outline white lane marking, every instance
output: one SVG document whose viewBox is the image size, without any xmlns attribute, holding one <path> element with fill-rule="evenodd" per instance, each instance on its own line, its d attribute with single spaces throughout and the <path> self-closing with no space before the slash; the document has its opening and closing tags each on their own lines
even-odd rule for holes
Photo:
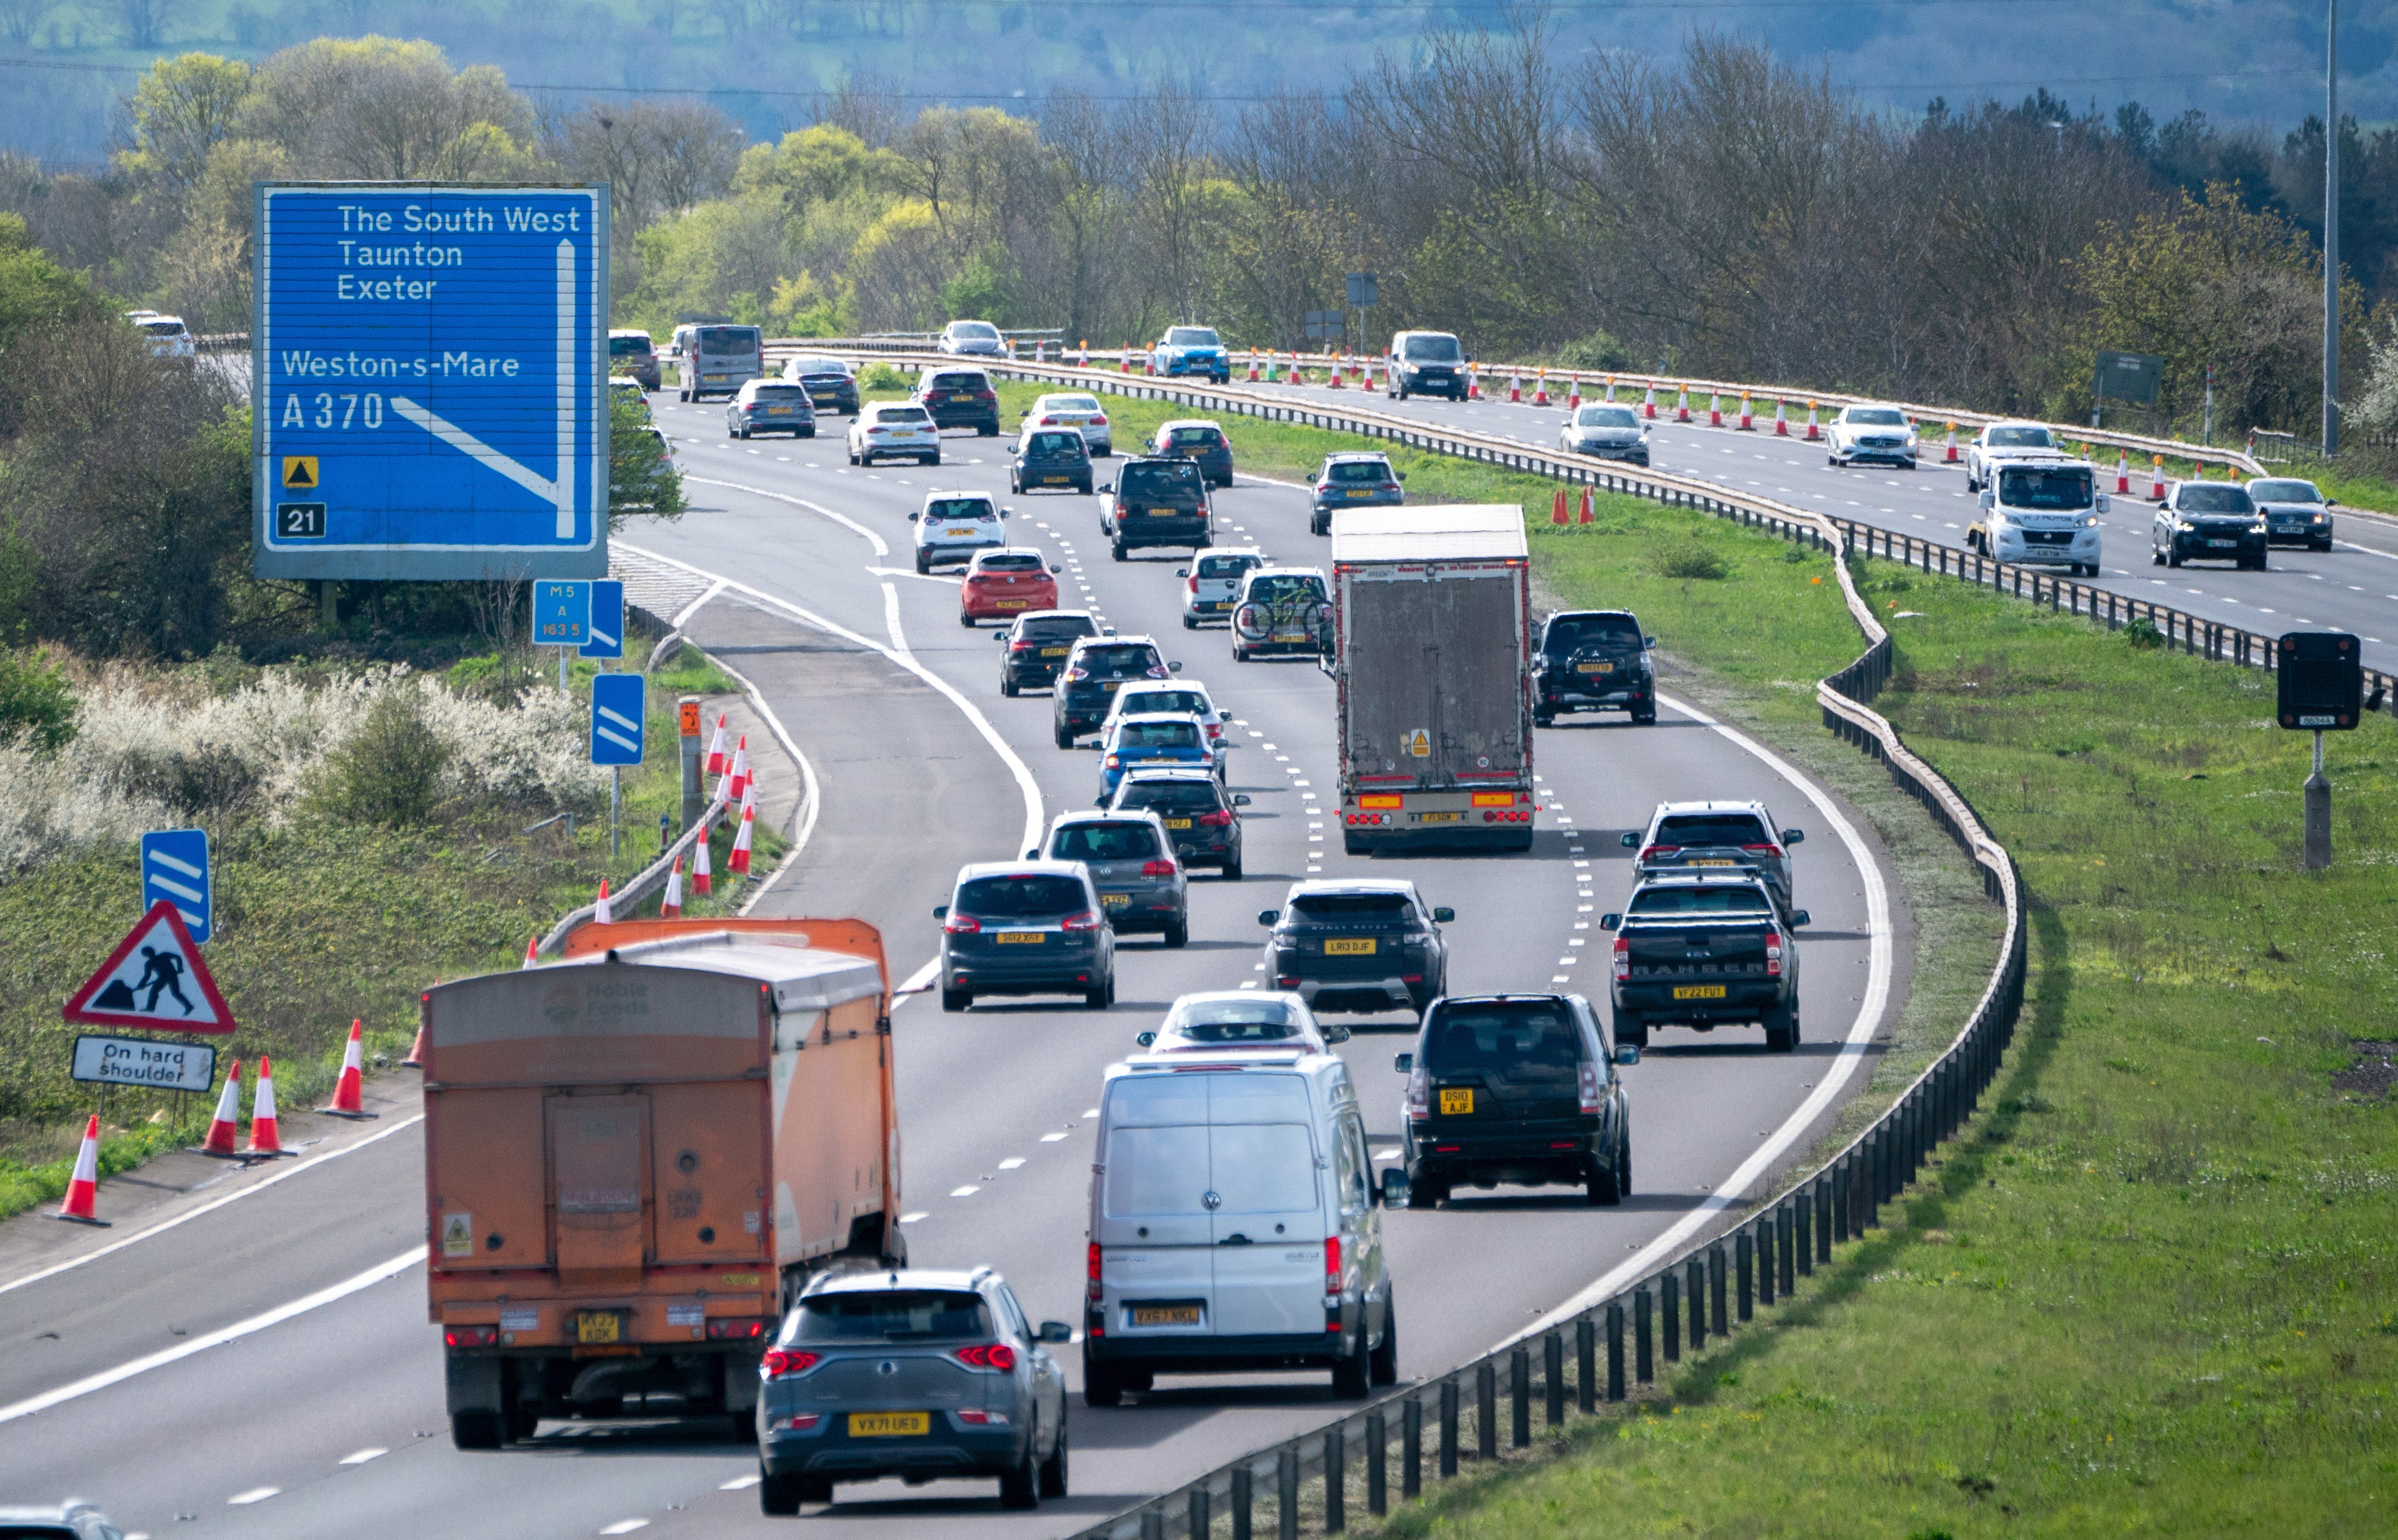
<svg viewBox="0 0 2398 1540">
<path fill-rule="evenodd" d="M 344 1458 L 339 1464 L 346 1466 L 362 1465 L 388 1453 L 387 1448 L 370 1447 L 357 1452 Z"/>
<path fill-rule="evenodd" d="M 998 1169 L 1003 1170 L 1011 1170 L 1020 1168 L 1026 1163 L 1024 1157 L 1010 1157 L 999 1163 Z"/>
<path fill-rule="evenodd" d="M 933 574 L 920 574 L 909 569 L 878 566 L 869 564 L 864 570 L 880 577 L 895 577 L 923 581 L 956 588 L 962 586 L 963 578 L 958 575 L 946 576 Z"/>
<path fill-rule="evenodd" d="M 953 1190 L 948 1195 L 953 1198 L 966 1198 L 977 1195 L 980 1190 L 979 1185 L 965 1185 Z"/>
<path fill-rule="evenodd" d="M 709 586 L 673 617 L 669 623 L 669 630 L 678 630 L 683 628 L 690 618 L 723 589 L 724 586 L 721 581 Z"/>
<path fill-rule="evenodd" d="M 629 1533 L 649 1526 L 650 1520 L 639 1518 L 622 1520 L 597 1532 L 603 1536 L 613 1536 Z"/>
<path fill-rule="evenodd" d="M 227 1506 L 248 1506 L 265 1500 L 280 1493 L 281 1489 L 272 1486 L 264 1486 L 249 1490 L 227 1498 Z"/>
<path fill-rule="evenodd" d="M 936 955 L 923 965 L 895 991 L 895 1005 L 898 1003 L 896 997 L 913 994 L 928 989 L 938 973 L 939 960 Z"/>
<path fill-rule="evenodd" d="M 1041 1142 L 1051 1142 L 1061 1141 L 1070 1136 L 1065 1132 L 1059 1131 L 1055 1131 L 1041 1136 Z"/>
<path fill-rule="evenodd" d="M 894 650 L 904 659 L 912 659 L 912 652 L 906 640 L 896 585 L 886 580 L 881 585 L 883 593 L 885 624 Z"/>
<path fill-rule="evenodd" d="M 810 843 L 821 806 L 820 783 L 812 762 L 780 721 L 760 690 L 746 676 L 702 648 L 703 655 L 741 686 L 748 699 L 800 768 L 802 778 L 802 798 L 792 844 L 777 865 L 737 911 L 737 916 L 746 917 L 786 873 L 795 866 Z"/>
<path fill-rule="evenodd" d="M 680 569 L 696 576 L 716 579 L 761 603 L 774 607 L 828 633 L 882 654 L 950 700 L 1009 768 L 1018 787 L 1025 807 L 1025 823 L 1017 849 L 1038 844 L 1045 821 L 1041 790 L 1028 765 L 993 726 L 986 715 L 950 682 L 917 661 L 910 654 L 887 646 L 792 602 L 672 558 L 620 541 L 618 549 Z M 896 589 L 885 585 L 889 602 L 896 603 Z"/>
<path fill-rule="evenodd" d="M 915 1211 L 903 1214 L 900 1221 L 901 1224 L 910 1224 L 923 1220 L 929 1215 L 924 1211 Z"/>
<path fill-rule="evenodd" d="M 819 514 L 858 534 L 869 542 L 877 557 L 887 558 L 890 553 L 888 545 L 877 532 L 853 519 L 812 501 L 788 494 L 735 482 L 694 477 L 685 479 L 699 484 L 718 486 L 779 501 Z"/>
<path fill-rule="evenodd" d="M 184 1341 L 169 1347 L 1 1408 L 0 1424 L 32 1415 L 222 1344 L 236 1341 L 380 1283 L 424 1262 L 428 1250 L 422 1244 L 336 1284 L 248 1318 Z"/>
<path fill-rule="evenodd" d="M 759 1474 L 753 1472 L 721 1483 L 718 1490 L 724 1491 L 738 1491 L 747 1490 L 761 1483 L 761 1478 Z"/>
<path fill-rule="evenodd" d="M 1095 1118 L 1099 1115 L 1099 1109 L 1095 1108 L 1087 1109 L 1084 1114 L 1084 1119 Z"/>
<path fill-rule="evenodd" d="M 1659 701 L 1738 745 L 1802 793 L 1838 834 L 1865 884 L 1869 943 L 1868 979 L 1856 1013 L 1837 1055 L 1806 1099 L 1704 1200 L 1633 1255 L 1556 1308 L 1497 1344 L 1502 1347 L 1544 1331 L 1610 1297 L 1659 1264 L 1773 1169 L 1773 1165 L 1837 1100 L 1843 1086 L 1857 1071 L 1890 998 L 1893 948 L 1888 886 L 1859 833 L 1830 796 L 1762 744 L 1684 701 L 1659 693 Z"/>
<path fill-rule="evenodd" d="M 48 1266 L 0 1285 L 1 1294 L 75 1268 L 171 1229 L 333 1160 L 393 1136 L 423 1121 L 422 1112 L 410 1115 L 351 1144 L 305 1158 L 248 1187 L 219 1196 L 174 1217 L 86 1253 Z"/>
</svg>

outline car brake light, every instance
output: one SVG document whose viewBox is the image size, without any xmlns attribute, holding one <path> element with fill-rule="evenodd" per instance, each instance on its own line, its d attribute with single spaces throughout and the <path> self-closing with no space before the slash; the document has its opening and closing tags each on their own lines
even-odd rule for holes
<svg viewBox="0 0 2398 1540">
<path fill-rule="evenodd" d="M 450 1347 L 467 1347 L 491 1345 L 496 1342 L 499 1329 L 495 1326 L 451 1326 L 444 1329 L 445 1344 Z"/>
<path fill-rule="evenodd" d="M 770 1322 L 763 1317 L 721 1317 L 708 1319 L 706 1324 L 707 1337 L 711 1340 L 755 1340 L 765 1336 Z"/>
<path fill-rule="evenodd" d="M 1772 844 L 1754 844 L 1742 846 L 1744 853 L 1762 855 L 1779 858 L 1785 854 L 1781 846 Z"/>
<path fill-rule="evenodd" d="M 1111 769 L 1118 768 L 1120 762 L 1118 755 L 1111 753 L 1106 756 L 1105 767 Z"/>
<path fill-rule="evenodd" d="M 971 1345 L 955 1351 L 951 1357 L 972 1368 L 1001 1371 L 1012 1371 L 1017 1361 L 1013 1348 L 1004 1344 Z"/>
<path fill-rule="evenodd" d="M 1033 639 L 1018 639 L 1009 643 L 1009 650 L 1013 652 L 1029 651 L 1033 649 L 1037 644 Z"/>
<path fill-rule="evenodd" d="M 1219 809 L 1214 812 L 1199 816 L 1195 821 L 1199 826 L 1211 828 L 1227 827 L 1232 823 L 1233 815 L 1229 810 Z"/>
<path fill-rule="evenodd" d="M 1428 1069 L 1420 1064 L 1412 1071 L 1406 1094 L 1406 1107 L 1408 1115 L 1412 1118 L 1426 1119 L 1430 1114 L 1430 1080 Z"/>
<path fill-rule="evenodd" d="M 1101 1299 L 1102 1291 L 1101 1274 L 1102 1251 L 1098 1242 L 1090 1242 L 1087 1250 L 1087 1295 L 1094 1304 Z"/>
<path fill-rule="evenodd" d="M 1620 936 L 1615 940 L 1613 948 L 1613 977 L 1618 981 L 1628 979 L 1629 963 L 1629 947 L 1627 939 Z"/>
<path fill-rule="evenodd" d="M 1091 676 L 1086 669 L 1081 666 L 1074 666 L 1066 669 L 1064 676 L 1067 680 L 1075 682 L 1085 681 Z"/>
<path fill-rule="evenodd" d="M 1194 575 L 1186 579 L 1186 589 L 1194 596 L 1197 591 L 1198 578 Z"/>
<path fill-rule="evenodd" d="M 980 931 L 979 921 L 971 916 L 953 914 L 944 923 L 945 933 L 955 935 L 975 934 Z"/>
<path fill-rule="evenodd" d="M 1652 844 L 1643 850 L 1638 858 L 1643 861 L 1675 856 L 1678 854 L 1681 847 L 1675 845 Z"/>
<path fill-rule="evenodd" d="M 761 1377 L 771 1379 L 793 1376 L 806 1372 L 821 1361 L 820 1356 L 812 1352 L 781 1348 L 769 1348 L 764 1355 L 761 1363 Z"/>
<path fill-rule="evenodd" d="M 1179 869 L 1172 859 L 1158 859 L 1145 862 L 1141 874 L 1148 877 L 1169 877 L 1175 875 Z"/>
<path fill-rule="evenodd" d="M 953 1413 L 961 1423 L 973 1425 L 1008 1425 L 1010 1421 L 1009 1413 L 977 1409 L 957 1409 Z"/>
<path fill-rule="evenodd" d="M 977 399 L 980 400 L 990 401 L 996 400 L 995 391 L 984 390 L 977 392 Z"/>
<path fill-rule="evenodd" d="M 1108 425 L 1108 420 L 1104 414 L 1099 414 L 1089 419 L 1089 426 L 1104 426 Z"/>
<path fill-rule="evenodd" d="M 1067 931 L 1096 930 L 1105 922 L 1097 912 L 1086 911 L 1068 917 L 1061 924 L 1061 929 Z"/>
<path fill-rule="evenodd" d="M 1584 1115 L 1596 1115 L 1601 1112 L 1601 1083 L 1597 1064 L 1585 1062 L 1580 1067 L 1580 1113 Z"/>
<path fill-rule="evenodd" d="M 1146 677 L 1156 679 L 1164 679 L 1168 677 L 1168 671 L 1162 664 L 1152 666 L 1146 670 Z"/>
<path fill-rule="evenodd" d="M 1779 977 L 1782 972 L 1783 949 L 1778 937 L 1768 940 L 1766 951 L 1766 972 L 1769 977 Z"/>
</svg>

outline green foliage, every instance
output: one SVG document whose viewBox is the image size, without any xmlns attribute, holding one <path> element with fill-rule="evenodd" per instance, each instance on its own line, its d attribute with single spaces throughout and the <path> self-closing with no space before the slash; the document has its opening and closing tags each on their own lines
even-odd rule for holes
<svg viewBox="0 0 2398 1540">
<path fill-rule="evenodd" d="M 945 285 L 940 300 L 947 318 L 986 319 L 1004 329 L 1027 325 L 1029 318 L 1020 309 L 1021 275 L 1006 249 L 994 243 L 975 251 L 957 277 Z"/>
<path fill-rule="evenodd" d="M 311 799 L 322 814 L 341 822 L 404 829 L 427 822 L 441 799 L 441 773 L 449 762 L 451 750 L 426 721 L 420 699 L 411 692 L 390 690 L 377 697 L 365 721 L 341 747 L 329 755 Z"/>
<path fill-rule="evenodd" d="M 133 174 L 155 176 L 179 191 L 190 189 L 200 180 L 215 146 L 232 135 L 253 88 L 249 64 L 197 51 L 158 61 L 141 75 L 126 104 L 132 121 L 133 145 L 117 155 L 119 166 Z"/>
<path fill-rule="evenodd" d="M 1661 543 L 1652 549 L 1652 562 L 1659 576 L 1673 579 L 1718 580 L 1730 575 L 1730 568 L 1717 549 L 1709 543 L 1693 538 Z"/>
<path fill-rule="evenodd" d="M 610 463 L 609 514 L 612 533 L 631 517 L 643 516 L 670 520 L 678 520 L 686 508 L 680 476 L 661 451 L 661 439 L 647 407 L 612 393 L 610 397 Z"/>
<path fill-rule="evenodd" d="M 40 752 L 54 752 L 72 741 L 75 732 L 76 699 L 61 668 L 36 655 L 0 651 L 0 747 L 23 745 Z"/>
<path fill-rule="evenodd" d="M 2163 648 L 2165 640 L 2159 628 L 2147 617 L 2135 618 L 2122 628 L 2123 641 L 2135 650 L 2154 651 Z"/>
<path fill-rule="evenodd" d="M 658 669 L 648 676 L 652 698 L 662 701 L 686 694 L 727 696 L 739 694 L 739 686 L 718 668 L 698 648 L 685 642 Z"/>
<path fill-rule="evenodd" d="M 1559 349 L 1551 357 L 1554 367 L 1581 371 L 1623 371 L 1639 367 L 1629 348 L 1609 331 L 1601 329 Z"/>
</svg>

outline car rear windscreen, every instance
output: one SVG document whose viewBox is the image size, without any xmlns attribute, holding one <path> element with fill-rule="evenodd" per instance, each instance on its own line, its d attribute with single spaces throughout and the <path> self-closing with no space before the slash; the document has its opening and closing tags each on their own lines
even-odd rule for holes
<svg viewBox="0 0 2398 1540">
<path fill-rule="evenodd" d="M 1322 599 L 1323 593 L 1320 580 L 1311 575 L 1260 575 L 1248 585 L 1247 596 L 1252 601 L 1272 602 L 1300 598 Z"/>
<path fill-rule="evenodd" d="M 923 424 L 931 419 L 922 407 L 911 405 L 888 405 L 879 409 L 877 415 L 878 420 L 884 423 L 902 424 Z"/>
<path fill-rule="evenodd" d="M 792 371 L 802 377 L 812 378 L 830 376 L 847 377 L 847 368 L 839 360 L 822 358 L 801 358 L 791 360 Z"/>
<path fill-rule="evenodd" d="M 801 1301 L 796 1329 L 784 1340 L 799 1342 L 861 1342 L 989 1337 L 993 1334 L 988 1311 L 981 1298 L 972 1291 L 895 1290 L 837 1292 L 806 1297 Z"/>
<path fill-rule="evenodd" d="M 2184 512 L 2224 514 L 2242 514 L 2254 512 L 2254 505 L 2246 489 L 2228 484 L 2211 483 L 2183 487 L 2176 500 L 2177 507 Z"/>
<path fill-rule="evenodd" d="M 1079 433 L 1052 431 L 1036 433 L 1028 447 L 1028 453 L 1080 457 L 1084 452 L 1084 442 Z"/>
<path fill-rule="evenodd" d="M 1199 1043 L 1267 1043 L 1290 1040 L 1301 1034 L 1287 1003 L 1270 1000 L 1213 1000 L 1178 1005 L 1167 1020 L 1164 1033 Z"/>
<path fill-rule="evenodd" d="M 2027 448 L 2033 447 L 2054 447 L 2050 431 L 2044 427 L 1998 427 L 1990 430 L 1987 443 L 1992 447 Z"/>
<path fill-rule="evenodd" d="M 1049 856 L 1057 860 L 1100 861 L 1150 860 L 1158 855 L 1156 830 L 1148 822 L 1128 820 L 1117 822 L 1087 822 L 1066 825 L 1055 832 Z"/>
<path fill-rule="evenodd" d="M 1211 427 L 1190 427 L 1175 429 L 1170 439 L 1178 447 L 1214 448 L 1221 442 L 1221 435 L 1218 429 Z"/>
<path fill-rule="evenodd" d="M 1332 463 L 1327 468 L 1327 480 L 1336 483 L 1352 484 L 1381 484 L 1392 480 L 1392 473 L 1387 464 L 1375 461 L 1347 461 Z"/>
<path fill-rule="evenodd" d="M 1639 647 L 1643 639 L 1637 619 L 1628 615 L 1556 616 L 1550 623 L 1544 636 L 1543 651 L 1561 655 L 1585 647 Z"/>
<path fill-rule="evenodd" d="M 805 403 L 808 399 L 807 392 L 802 386 L 796 385 L 760 385 L 753 390 L 751 399 L 787 403 Z"/>
<path fill-rule="evenodd" d="M 1408 336 L 1403 343 L 1401 357 L 1410 361 L 1428 362 L 1462 362 L 1462 350 L 1456 338 L 1443 333 Z"/>
<path fill-rule="evenodd" d="M 1058 641 L 1080 638 L 1097 634 L 1096 623 L 1087 616 L 1077 615 L 1058 615 L 1026 619 L 1020 623 L 1017 634 L 1022 638 L 1044 641 Z"/>
<path fill-rule="evenodd" d="M 1175 689 L 1133 691 L 1129 687 L 1120 697 L 1122 711 L 1170 712 L 1204 715 L 1208 709 L 1207 698 L 1199 691 Z"/>
<path fill-rule="evenodd" d="M 1083 884 L 1071 877 L 1047 873 L 1028 873 L 975 879 L 963 885 L 952 907 L 955 913 L 980 919 L 1028 919 L 1049 918 L 1083 912 L 1089 905 Z"/>
<path fill-rule="evenodd" d="M 1165 722 L 1128 722 L 1124 726 L 1117 739 L 1122 748 L 1197 749 L 1200 745 L 1201 733 L 1196 723 L 1187 720 Z"/>
<path fill-rule="evenodd" d="M 997 518 L 995 511 L 990 504 L 978 498 L 933 499 L 923 516 L 925 521 L 946 521 L 990 520 Z"/>
<path fill-rule="evenodd" d="M 1291 912 L 1302 920 L 1322 923 L 1351 922 L 1379 924 L 1403 923 L 1412 912 L 1412 905 L 1404 894 L 1308 894 L 1292 899 Z"/>
<path fill-rule="evenodd" d="M 1743 884 L 1691 887 L 1674 886 L 1645 886 L 1634 894 L 1627 912 L 1636 915 L 1761 913 L 1768 912 L 1770 904 L 1762 889 Z"/>
<path fill-rule="evenodd" d="M 1572 1010 L 1560 1001 L 1447 1002 L 1434 1012 L 1425 1028 L 1425 1064 L 1433 1074 L 1446 1075 L 1470 1072 L 1517 1084 L 1572 1083 L 1582 1063 L 1583 1038 Z"/>
<path fill-rule="evenodd" d="M 1143 644 L 1093 646 L 1084 648 L 1079 660 L 1083 667 L 1091 671 L 1114 675 L 1129 671 L 1145 671 L 1156 664 L 1154 649 Z"/>
<path fill-rule="evenodd" d="M 1185 462 L 1173 464 L 1138 464 L 1125 467 L 1120 480 L 1120 495 L 1126 500 L 1176 497 L 1196 498 L 1205 494 L 1198 466 Z"/>
<path fill-rule="evenodd" d="M 1046 399 L 1042 410 L 1051 412 L 1098 412 L 1100 409 L 1095 397 L 1064 395 Z"/>
<path fill-rule="evenodd" d="M 2095 507 L 2093 477 L 2088 468 L 2014 467 L 2001 471 L 1998 501 L 2008 507 L 2031 510 L 2079 511 Z"/>
<path fill-rule="evenodd" d="M 1712 814 L 1668 815 L 1653 839 L 1657 844 L 1679 846 L 1738 846 L 1772 843 L 1770 834 L 1753 814 Z"/>
<path fill-rule="evenodd" d="M 985 573 L 1038 573 L 1044 570 L 1040 556 L 1033 554 L 1008 553 L 987 555 L 979 559 L 976 571 Z"/>
<path fill-rule="evenodd" d="M 739 355 L 758 352 L 762 347 L 762 334 L 756 327 L 702 327 L 697 331 L 697 350 L 703 355 Z"/>
<path fill-rule="evenodd" d="M 1259 558 L 1244 556 L 1210 556 L 1200 559 L 1194 571 L 1199 578 L 1218 580 L 1233 579 L 1260 564 Z"/>
<path fill-rule="evenodd" d="M 975 390 L 988 387 L 986 377 L 977 372 L 955 372 L 935 375 L 927 383 L 927 388 L 942 390 Z"/>
<path fill-rule="evenodd" d="M 1196 779 L 1148 780 L 1134 778 L 1126 783 L 1118 799 L 1117 806 L 1135 809 L 1153 809 L 1165 813 L 1206 813 L 1219 810 L 1219 796 L 1211 781 Z"/>
<path fill-rule="evenodd" d="M 610 340 L 610 354 L 612 358 L 643 355 L 653 351 L 652 340 L 646 335 L 612 336 Z"/>
</svg>

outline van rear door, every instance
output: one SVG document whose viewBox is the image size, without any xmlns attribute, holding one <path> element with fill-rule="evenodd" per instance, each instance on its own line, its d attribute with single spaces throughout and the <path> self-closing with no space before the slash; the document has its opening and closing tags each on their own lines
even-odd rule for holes
<svg viewBox="0 0 2398 1540">
<path fill-rule="evenodd" d="M 1109 1087 L 1098 1197 L 1091 1239 L 1102 1249 L 1102 1282 L 1106 1333 L 1120 1340 L 1212 1335 L 1216 1329 L 1213 1304 L 1213 1229 L 1208 1207 L 1208 1094 L 1206 1077 L 1156 1074 L 1122 1077 Z"/>
<path fill-rule="evenodd" d="M 1308 1082 L 1298 1074 L 1249 1072 L 1205 1077 L 1211 1087 L 1209 1161 L 1217 1333 L 1220 1336 L 1323 1334 L 1326 1225 L 1323 1196 L 1330 1151 L 1319 1149 Z"/>
</svg>

